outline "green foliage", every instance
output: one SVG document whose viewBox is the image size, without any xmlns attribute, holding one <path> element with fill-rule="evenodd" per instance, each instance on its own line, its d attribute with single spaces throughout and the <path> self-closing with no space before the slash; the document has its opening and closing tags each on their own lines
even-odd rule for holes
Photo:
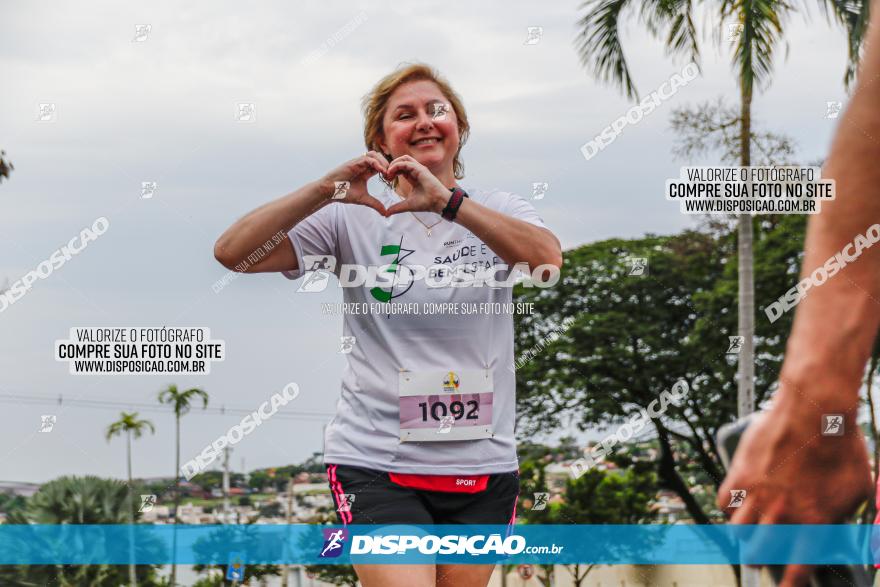
<svg viewBox="0 0 880 587">
<path fill-rule="evenodd" d="M 658 397 L 661 390 L 668 390 L 681 377 L 691 382 L 702 367 L 706 349 L 696 349 L 701 359 L 695 366 L 693 328 L 699 316 L 693 302 L 693 292 L 709 291 L 722 272 L 717 243 L 706 234 L 688 232 L 672 237 L 649 236 L 632 240 L 614 239 L 588 245 L 567 252 L 560 283 L 547 291 L 525 291 L 518 301 L 534 302 L 535 313 L 522 319 L 518 329 L 518 349 L 529 348 L 571 316 L 575 322 L 517 372 L 518 400 L 524 436 L 557 428 L 566 414 L 583 430 L 598 422 L 629 417 Z M 629 275 L 631 258 L 648 258 L 648 276 Z M 714 351 L 722 356 L 726 347 Z"/>
<path fill-rule="evenodd" d="M 319 451 L 314 453 L 302 463 L 264 469 L 255 470 L 250 475 L 249 486 L 255 489 L 261 489 L 269 486 L 274 487 L 276 491 L 281 492 L 286 490 L 288 479 L 296 476 L 302 473 L 326 473 L 326 469 L 322 462 L 323 454 Z"/>
<path fill-rule="evenodd" d="M 587 0 L 580 5 L 585 12 L 578 22 L 577 51 L 581 62 L 597 79 L 617 86 L 629 98 L 639 98 L 625 55 L 621 37 L 622 24 L 628 9 L 633 8 L 649 34 L 663 42 L 667 53 L 688 61 L 700 62 L 700 39 L 707 36 L 696 27 L 698 9 L 702 12 L 704 3 L 714 17 L 702 19 L 711 24 L 714 38 L 718 40 L 729 33 L 725 25 L 740 24 L 743 29 L 732 44 L 732 64 L 738 84 L 751 94 L 753 85 L 764 86 L 769 85 L 775 51 L 784 40 L 784 26 L 790 14 L 798 12 L 796 4 L 781 2 L 764 2 L 760 3 L 729 1 L 707 3 L 654 0 L 632 3 L 625 0 Z M 834 15 L 835 19 L 845 30 L 848 46 L 844 83 L 848 84 L 854 79 L 862 39 L 868 23 L 869 1 L 855 0 L 850 2 L 820 2 L 824 11 Z M 809 16 L 809 11 L 801 10 L 803 14 Z"/>
<path fill-rule="evenodd" d="M 9 522 L 19 524 L 126 524 L 130 521 L 127 511 L 127 486 L 123 482 L 91 476 L 80 477 L 72 476 L 64 476 L 42 485 L 38 491 L 28 499 L 23 510 L 10 514 Z"/>
<path fill-rule="evenodd" d="M 23 496 L 8 493 L 0 493 L 0 511 L 8 514 L 14 512 L 18 511 L 24 508 L 26 500 Z"/>
<path fill-rule="evenodd" d="M 657 483 L 656 474 L 639 470 L 634 467 L 623 471 L 608 472 L 595 469 L 588 471 L 577 479 L 571 479 L 566 483 L 565 503 L 551 506 L 550 517 L 556 523 L 591 524 L 635 524 L 647 522 L 653 518 L 650 507 L 656 493 Z"/>
<path fill-rule="evenodd" d="M 198 573 L 204 572 L 211 569 L 217 569 L 225 573 L 229 562 L 226 555 L 230 552 L 246 552 L 249 544 L 253 544 L 257 539 L 257 535 L 252 523 L 235 526 L 221 526 L 207 535 L 197 539 L 193 545 L 193 549 L 199 560 L 212 561 L 212 564 L 198 564 L 193 566 L 193 570 Z M 266 576 L 279 576 L 281 569 L 280 565 L 266 564 L 246 564 L 243 585 L 254 579 L 259 579 Z M 206 585 L 213 585 L 209 581 Z M 214 580 L 209 577 L 208 581 Z"/>
<path fill-rule="evenodd" d="M 567 476 L 561 502 L 550 503 L 542 510 L 532 510 L 534 492 L 547 491 L 545 467 L 552 459 L 557 450 L 528 443 L 520 446 L 520 466 L 521 498 L 518 504 L 518 518 L 529 524 L 632 524 L 650 522 L 654 517 L 650 508 L 657 491 L 657 478 L 650 463 L 636 462 L 626 456 L 616 455 L 614 461 L 620 469 L 612 471 L 593 469 L 576 479 Z M 548 587 L 554 583 L 555 565 L 537 564 L 535 578 L 543 585 Z M 564 565 L 576 585 L 580 585 L 595 565 Z M 562 439 L 561 452 L 566 452 L 570 439 Z"/>
<path fill-rule="evenodd" d="M 132 486 L 132 490 L 135 495 L 152 494 L 157 496 L 157 504 L 161 504 L 166 499 L 170 499 L 173 497 L 174 479 L 156 480 L 148 482 L 142 480 L 134 479 Z"/>
<path fill-rule="evenodd" d="M 690 388 L 683 401 L 668 406 L 664 415 L 650 420 L 641 432 L 657 439 L 660 455 L 655 464 L 660 485 L 678 493 L 696 522 L 709 522 L 705 510 L 689 489 L 690 478 L 718 487 L 724 473 L 714 440 L 720 426 L 736 417 L 736 354 L 728 355 L 729 337 L 737 335 L 737 257 L 735 232 L 722 226 L 714 232 L 688 230 L 678 235 L 606 240 L 566 252 L 562 275 L 556 287 L 543 290 L 517 289 L 517 302 L 534 302 L 534 314 L 517 317 L 517 349 L 519 355 L 544 340 L 543 349 L 517 371 L 518 432 L 522 438 L 559 429 L 565 421 L 583 430 L 614 432 L 683 378 Z M 767 398 L 776 381 L 793 312 L 770 324 L 762 310 L 797 282 L 805 223 L 803 216 L 761 217 L 755 240 L 755 300 L 760 319 L 756 321 L 756 400 Z M 630 275 L 631 258 L 648 259 L 646 275 Z M 568 329 L 559 326 L 568 318 L 574 319 Z"/>
<path fill-rule="evenodd" d="M 105 434 L 108 441 L 113 437 L 127 433 L 131 433 L 134 438 L 140 438 L 145 430 L 149 429 L 151 433 L 155 433 L 155 428 L 151 421 L 139 419 L 137 411 L 132 413 L 125 412 L 120 413 L 120 419 L 110 425 L 107 429 Z"/>
<path fill-rule="evenodd" d="M 549 503 L 544 510 L 532 510 L 530 496 L 536 491 L 546 491 L 537 479 L 543 478 L 544 470 L 533 461 L 521 462 L 521 486 L 524 505 L 517 515 L 527 523 L 532 524 L 631 524 L 644 523 L 654 519 L 650 507 L 657 492 L 657 477 L 651 464 L 630 462 L 626 469 L 605 470 L 591 469 L 576 479 L 567 477 L 561 503 Z M 529 478 L 523 482 L 524 471 L 529 471 Z"/>
<path fill-rule="evenodd" d="M 339 586 L 356 587 L 358 584 L 358 579 L 352 565 L 306 565 L 305 570 L 320 581 Z"/>
<path fill-rule="evenodd" d="M 222 487 L 223 471 L 207 471 L 196 474 L 189 482 L 200 487 L 205 491 L 209 492 L 213 489 Z M 241 473 L 230 472 L 230 486 L 236 486 L 243 485 L 244 477 Z"/>
<path fill-rule="evenodd" d="M 323 473 L 327 471 L 322 462 L 323 456 L 320 451 L 316 451 L 302 464 L 302 468 L 305 472 L 314 473 Z"/>
<path fill-rule="evenodd" d="M 179 390 L 176 385 L 172 384 L 158 393 L 158 402 L 171 405 L 177 418 L 187 414 L 190 410 L 193 403 L 197 400 L 201 400 L 203 408 L 207 407 L 209 397 L 206 391 L 197 388 L 193 388 L 183 391 Z"/>
<path fill-rule="evenodd" d="M 281 503 L 273 501 L 268 504 L 260 506 L 259 511 L 259 515 L 262 517 L 278 517 L 284 515 L 284 510 Z"/>
<path fill-rule="evenodd" d="M 209 576 L 200 578 L 193 583 L 193 587 L 224 587 L 225 583 L 224 576 L 218 573 L 216 573 Z"/>
<path fill-rule="evenodd" d="M 46 483 L 26 501 L 25 507 L 10 513 L 8 523 L 14 524 L 128 524 L 126 484 L 119 481 L 91 476 L 81 477 L 69 477 L 65 476 Z M 128 583 L 128 567 L 119 565 L 23 565 L 19 566 L 0 566 L 0 584 L 7 586 L 59 585 L 66 586 L 91 585 L 101 587 L 114 587 Z M 136 568 L 139 586 L 152 587 L 161 585 L 154 566 L 139 564 Z M 32 544 L 28 546 L 40 551 L 64 549 L 64 544 Z"/>
<path fill-rule="evenodd" d="M 260 490 L 272 484 L 272 477 L 264 470 L 258 470 L 253 472 L 249 476 L 248 483 L 249 487 L 256 490 Z"/>
</svg>

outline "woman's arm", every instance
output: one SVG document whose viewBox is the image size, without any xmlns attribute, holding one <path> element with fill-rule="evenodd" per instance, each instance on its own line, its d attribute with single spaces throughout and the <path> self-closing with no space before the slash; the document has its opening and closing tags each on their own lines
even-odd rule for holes
<svg viewBox="0 0 880 587">
<path fill-rule="evenodd" d="M 507 215 L 473 201 L 469 198 L 465 198 L 456 215 L 455 222 L 467 228 L 501 258 L 512 268 L 519 262 L 527 262 L 531 271 L 541 264 L 562 268 L 561 244 L 552 232 L 546 229 Z M 437 199 L 434 211 L 440 214 L 448 201 L 448 197 Z"/>
<path fill-rule="evenodd" d="M 294 270 L 298 268 L 292 245 L 280 243 L 276 246 L 270 246 L 273 236 L 283 233 L 286 239 L 286 233 L 302 220 L 333 201 L 330 199 L 334 190 L 332 182 L 318 180 L 307 184 L 292 193 L 259 207 L 238 220 L 223 233 L 215 244 L 214 251 L 215 258 L 228 269 L 246 273 Z M 269 254 L 252 263 L 247 258 L 262 249 L 266 249 Z"/>
<path fill-rule="evenodd" d="M 319 180 L 311 182 L 292 193 L 259 207 L 240 219 L 221 235 L 214 247 L 215 258 L 228 269 L 246 273 L 293 271 L 298 269 L 297 257 L 286 234 L 298 223 L 330 203 L 352 204 L 370 207 L 383 216 L 386 212 L 384 205 L 368 193 L 367 182 L 373 175 L 384 172 L 388 164 L 380 154 L 370 151 L 335 168 Z M 347 182 L 347 187 L 340 199 L 332 199 L 338 182 Z M 267 255 L 255 255 L 262 249 Z M 287 244 L 281 244 L 279 237 L 283 237 Z"/>
<path fill-rule="evenodd" d="M 522 261 L 528 264 L 530 271 L 543 264 L 561 268 L 562 262 L 561 244 L 555 236 L 548 230 L 507 215 L 465 198 L 458 210 L 455 221 L 467 228 L 487 245 L 511 268 Z M 449 188 L 445 186 L 423 165 L 408 155 L 403 155 L 391 162 L 383 175 L 389 181 L 401 174 L 414 187 L 405 200 L 390 207 L 387 212 L 389 216 L 393 214 L 426 210 L 441 214 L 450 199 Z"/>
</svg>

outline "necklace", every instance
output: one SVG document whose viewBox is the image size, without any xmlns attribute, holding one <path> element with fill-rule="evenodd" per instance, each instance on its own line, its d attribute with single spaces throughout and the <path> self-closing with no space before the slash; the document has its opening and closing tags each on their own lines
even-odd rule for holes
<svg viewBox="0 0 880 587">
<path fill-rule="evenodd" d="M 428 237 L 431 237 L 431 229 L 435 226 L 443 222 L 442 218 L 438 221 L 430 225 L 425 224 L 420 218 L 410 211 L 410 213 L 422 226 L 426 228 Z M 403 196 L 402 196 L 394 190 L 394 193 L 403 199 Z"/>
<path fill-rule="evenodd" d="M 410 212 L 413 217 L 421 224 L 427 229 L 427 236 L 430 237 L 432 233 L 431 232 L 431 228 L 444 221 L 442 219 L 435 223 L 430 225 L 427 225 L 418 218 L 414 213 Z"/>
</svg>

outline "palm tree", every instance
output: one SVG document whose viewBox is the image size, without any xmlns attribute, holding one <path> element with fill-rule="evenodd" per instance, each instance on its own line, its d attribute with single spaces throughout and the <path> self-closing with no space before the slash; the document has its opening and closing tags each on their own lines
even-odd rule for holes
<svg viewBox="0 0 880 587">
<path fill-rule="evenodd" d="M 577 41 L 580 60 L 598 79 L 618 85 L 631 100 L 638 96 L 623 50 L 620 35 L 621 13 L 631 5 L 639 6 L 639 15 L 649 32 L 656 37 L 663 36 L 668 54 L 685 56 L 697 64 L 700 54 L 694 18 L 697 1 L 693 0 L 644 0 L 638 4 L 626 0 L 587 0 L 580 5 L 588 11 L 578 23 L 580 30 Z M 734 27 L 733 65 L 740 92 L 740 166 L 751 166 L 751 105 L 755 85 L 767 87 L 770 81 L 774 51 L 783 37 L 783 22 L 794 7 L 783 0 L 707 0 L 706 4 L 718 9 L 718 22 Z M 739 293 L 739 335 L 744 338 L 739 364 L 738 409 L 740 417 L 754 411 L 754 301 L 752 241 L 753 223 L 750 215 L 744 214 L 738 217 Z M 848 62 L 844 77 L 847 87 L 855 77 L 861 43 L 868 19 L 869 0 L 818 0 L 826 15 L 831 12 L 846 29 L 848 44 Z M 715 38 L 720 39 L 720 26 L 715 31 Z"/>
<path fill-rule="evenodd" d="M 178 512 L 180 496 L 180 421 L 182 416 L 188 413 L 191 407 L 191 402 L 196 398 L 201 398 L 204 410 L 208 403 L 208 393 L 200 389 L 194 388 L 183 391 L 179 391 L 176 385 L 172 384 L 159 392 L 158 397 L 160 403 L 172 405 L 175 413 L 176 435 L 175 485 L 173 514 L 173 521 L 176 526 L 178 522 Z M 170 579 L 170 587 L 176 587 L 176 566 L 173 562 Z M 174 536 L 173 556 L 176 556 L 176 530 Z"/>
<path fill-rule="evenodd" d="M 63 524 L 125 524 L 129 517 L 126 511 L 127 492 L 125 484 L 120 481 L 92 476 L 79 477 L 73 476 L 63 476 L 41 485 L 38 491 L 28 499 L 25 507 L 10 514 L 10 523 L 25 524 L 31 523 L 56 525 Z"/>
<path fill-rule="evenodd" d="M 132 483 L 131 445 L 132 435 L 136 439 L 141 437 L 145 429 L 149 428 L 150 432 L 155 434 L 155 428 L 149 420 L 139 420 L 137 412 L 130 413 L 122 412 L 119 419 L 108 427 L 106 431 L 106 438 L 108 442 L 115 436 L 126 434 L 127 444 L 127 464 L 129 508 L 129 522 L 133 527 L 135 520 L 135 508 L 132 490 Z M 137 586 L 134 561 L 129 564 L 129 576 L 132 587 Z M 134 546 L 132 539 L 130 547 L 132 554 Z"/>
<path fill-rule="evenodd" d="M 94 476 L 72 477 L 64 476 L 43 484 L 35 494 L 27 499 L 26 505 L 9 513 L 7 524 L 48 524 L 52 525 L 73 524 L 125 524 L 130 518 L 126 511 L 128 497 L 126 484 L 118 480 L 98 478 Z M 37 585 L 86 585 L 102 587 L 116 587 L 125 581 L 125 573 L 120 571 L 118 565 L 97 564 L 87 565 L 32 565 L 0 566 L 0 584 L 14 586 Z M 47 552 L 64 552 L 70 550 L 70 545 L 48 538 L 35 538 L 34 542 L 18 545 L 37 555 L 43 555 Z M 153 566 L 145 565 L 140 568 L 140 578 L 148 584 L 158 584 Z M 101 552 L 110 545 L 95 544 L 89 546 L 95 554 Z"/>
<path fill-rule="evenodd" d="M 694 17 L 697 2 L 693 0 L 644 0 L 638 4 L 626 0 L 585 0 L 580 7 L 588 11 L 578 23 L 580 30 L 577 41 L 580 60 L 598 79 L 618 85 L 630 99 L 639 97 L 623 52 L 619 25 L 622 12 L 632 4 L 640 7 L 639 15 L 649 32 L 656 37 L 663 35 L 667 53 L 686 57 L 698 64 L 700 54 Z M 718 10 L 718 22 L 734 27 L 733 65 L 740 92 L 740 166 L 751 166 L 751 106 L 755 84 L 766 87 L 770 81 L 774 51 L 783 37 L 783 22 L 793 9 L 792 5 L 780 0 L 706 0 L 707 4 Z M 738 217 L 738 335 L 744 338 L 739 356 L 737 405 L 740 418 L 754 411 L 754 292 L 753 269 L 753 221 L 751 215 L 743 214 Z M 869 0 L 819 0 L 819 4 L 826 14 L 830 11 L 846 29 L 848 44 L 848 62 L 844 76 L 845 86 L 854 79 L 861 43 L 868 19 Z M 750 570 L 742 576 L 748 584 L 757 584 L 757 575 Z M 714 32 L 716 40 L 721 39 L 720 25 Z"/>
</svg>

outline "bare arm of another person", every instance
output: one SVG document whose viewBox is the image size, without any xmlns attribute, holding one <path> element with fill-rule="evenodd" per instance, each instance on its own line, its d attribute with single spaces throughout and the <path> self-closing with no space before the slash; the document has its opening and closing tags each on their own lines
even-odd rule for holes
<svg viewBox="0 0 880 587">
<path fill-rule="evenodd" d="M 286 235 L 296 224 L 325 206 L 335 202 L 364 205 L 372 208 L 384 216 L 385 210 L 382 204 L 367 193 L 366 182 L 372 176 L 387 169 L 387 162 L 376 153 L 372 152 L 347 162 L 335 169 L 319 180 L 311 182 L 291 193 L 257 208 L 238 220 L 223 233 L 215 244 L 214 251 L 215 258 L 228 269 L 244 273 L 274 272 L 298 269 L 296 256 L 292 245 Z M 332 199 L 337 181 L 348 181 L 350 184 L 345 197 L 341 199 Z M 283 234 L 285 243 L 273 239 L 278 233 Z M 266 255 L 258 255 L 261 248 Z"/>
<path fill-rule="evenodd" d="M 856 421 L 858 394 L 880 320 L 880 243 L 868 247 L 820 286 L 814 285 L 798 306 L 780 375 L 780 386 L 770 411 L 747 429 L 718 497 L 718 507 L 726 509 L 731 489 L 748 490 L 742 507 L 729 511 L 733 523 L 821 524 L 843 522 L 871 493 L 871 477 L 865 442 Z M 810 218 L 806 239 L 802 278 L 806 277 L 843 249 L 850 258 L 855 248 L 846 246 L 880 220 L 880 8 L 880 1 L 875 3 L 857 88 L 838 127 L 823 175 L 836 181 L 836 200 L 823 202 L 821 213 Z M 822 435 L 823 414 L 844 414 L 843 436 Z M 788 566 L 783 586 L 805 585 L 811 571 L 807 566 Z"/>
</svg>

